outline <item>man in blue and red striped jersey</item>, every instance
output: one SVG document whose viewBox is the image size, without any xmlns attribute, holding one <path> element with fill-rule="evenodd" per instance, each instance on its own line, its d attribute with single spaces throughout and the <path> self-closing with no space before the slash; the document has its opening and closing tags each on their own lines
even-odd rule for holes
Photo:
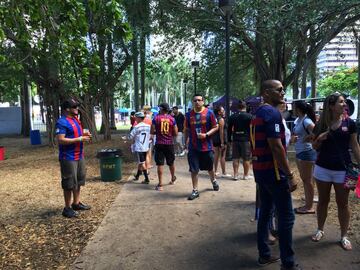
<svg viewBox="0 0 360 270">
<path fill-rule="evenodd" d="M 184 128 L 185 139 L 188 150 L 188 156 L 189 170 L 191 174 L 193 189 L 191 194 L 188 198 L 189 200 L 193 200 L 199 197 L 198 186 L 198 174 L 199 170 L 207 170 L 210 176 L 214 191 L 219 191 L 219 185 L 215 178 L 213 167 L 213 162 L 214 158 L 213 153 L 213 147 L 211 137 L 218 129 L 218 127 L 214 113 L 209 109 L 204 107 L 204 100 L 203 96 L 199 94 L 195 94 L 193 97 L 193 108 L 190 112 L 186 113 Z"/>
<path fill-rule="evenodd" d="M 151 134 L 156 135 L 155 154 L 155 160 L 157 167 L 158 178 L 159 182 L 155 189 L 159 191 L 163 191 L 163 181 L 162 181 L 164 161 L 166 158 L 166 163 L 169 167 L 170 172 L 171 176 L 170 184 L 174 184 L 176 179 L 175 172 L 175 167 L 174 163 L 175 159 L 174 144 L 174 137 L 177 137 L 178 130 L 175 119 L 167 113 L 171 110 L 167 103 L 163 103 L 158 106 L 160 110 L 159 114 L 152 120 Z"/>
<path fill-rule="evenodd" d="M 259 254 L 258 265 L 266 265 L 281 260 L 282 264 L 281 269 L 301 269 L 295 264 L 294 253 L 292 246 L 292 230 L 295 218 L 292 205 L 291 192 L 296 189 L 296 183 L 293 174 L 290 169 L 286 156 L 285 131 L 282 120 L 282 117 L 276 106 L 282 102 L 284 97 L 285 93 L 282 83 L 277 80 L 268 80 L 263 82 L 261 89 L 261 93 L 264 103 L 257 109 L 255 118 L 251 121 L 251 125 L 250 129 L 253 160 L 253 168 L 255 179 L 258 185 L 261 204 L 259 218 L 257 228 L 257 242 Z M 272 255 L 268 243 L 269 223 L 274 204 L 278 217 L 278 230 L 280 254 L 280 258 Z"/>
<path fill-rule="evenodd" d="M 71 98 L 63 102 L 62 107 L 64 113 L 62 117 L 57 120 L 56 127 L 56 135 L 59 147 L 59 157 L 61 172 L 61 177 L 62 179 L 61 184 L 63 189 L 64 195 L 65 206 L 62 213 L 63 216 L 70 218 L 79 216 L 77 210 L 89 210 L 90 206 L 83 204 L 80 200 L 80 186 L 85 185 L 86 168 L 85 167 L 83 147 L 84 147 L 83 142 L 87 142 L 91 140 L 91 134 L 87 131 L 85 135 L 81 124 L 78 118 L 79 103 L 75 99 Z M 71 205 L 72 194 L 73 196 L 73 202 Z"/>
</svg>

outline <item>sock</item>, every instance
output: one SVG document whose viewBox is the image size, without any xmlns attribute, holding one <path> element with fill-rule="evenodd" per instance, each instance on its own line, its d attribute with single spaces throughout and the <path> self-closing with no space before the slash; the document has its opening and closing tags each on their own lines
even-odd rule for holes
<svg viewBox="0 0 360 270">
<path fill-rule="evenodd" d="M 138 177 L 142 174 L 141 170 L 138 170 L 136 175 L 135 176 L 136 178 L 140 178 Z"/>
<path fill-rule="evenodd" d="M 143 170 L 143 173 L 145 177 L 145 180 L 148 181 L 149 179 L 148 180 L 148 175 L 147 170 Z"/>
</svg>

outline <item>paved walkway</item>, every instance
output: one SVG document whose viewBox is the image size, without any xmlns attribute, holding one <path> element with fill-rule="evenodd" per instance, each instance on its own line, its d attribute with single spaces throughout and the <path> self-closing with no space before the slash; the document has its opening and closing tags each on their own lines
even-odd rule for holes
<svg viewBox="0 0 360 270">
<path fill-rule="evenodd" d="M 150 269 L 182 270 L 197 269 L 257 269 L 256 222 L 252 221 L 254 214 L 255 183 L 251 180 L 247 181 L 233 181 L 229 179 L 220 179 L 220 191 L 214 192 L 208 177 L 205 173 L 201 173 L 199 182 L 200 198 L 193 201 L 188 201 L 187 197 L 191 191 L 191 180 L 187 164 L 186 158 L 177 158 L 176 163 L 178 179 L 175 186 L 165 185 L 163 193 L 153 190 L 157 182 L 156 170 L 152 168 L 151 175 L 152 180 L 150 186 L 131 181 L 126 183 L 96 232 L 82 253 L 74 263 L 72 269 L 104 269 L 108 270 L 129 269 Z M 326 236 L 320 243 L 312 243 L 309 236 L 314 232 L 316 221 L 315 215 L 297 216 L 294 232 L 294 243 L 297 259 L 304 269 L 360 269 L 360 247 L 354 244 L 354 250 L 350 252 L 343 251 L 337 242 L 339 238 L 339 230 L 334 227 L 327 227 Z M 267 266 L 263 269 L 280 269 L 280 263 Z M 278 254 L 278 245 L 273 248 L 274 254 Z M 164 179 L 170 179 L 167 168 Z M 229 162 L 226 167 L 232 168 Z M 295 206 L 301 203 L 294 201 Z"/>
</svg>

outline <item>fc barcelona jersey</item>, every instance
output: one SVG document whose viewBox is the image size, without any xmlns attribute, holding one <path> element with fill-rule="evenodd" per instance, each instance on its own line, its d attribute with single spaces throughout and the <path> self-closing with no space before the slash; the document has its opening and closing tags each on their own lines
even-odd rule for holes
<svg viewBox="0 0 360 270">
<path fill-rule="evenodd" d="M 250 136 L 252 148 L 253 164 L 253 170 L 256 181 L 275 179 L 279 180 L 285 176 L 279 167 L 273 155 L 267 140 L 269 138 L 280 138 L 283 146 L 286 152 L 285 134 L 285 130 L 280 112 L 275 108 L 269 105 L 262 105 L 256 112 L 256 117 L 251 121 L 250 130 Z"/>
<path fill-rule="evenodd" d="M 174 127 L 176 126 L 176 122 L 174 118 L 170 115 L 166 114 L 159 114 L 154 118 L 152 123 L 155 127 L 156 133 L 156 144 L 171 145 L 173 145 L 173 139 Z"/>
<path fill-rule="evenodd" d="M 81 123 L 77 117 L 69 117 L 63 116 L 56 122 L 56 135 L 65 134 L 65 138 L 75 138 L 79 137 L 83 135 L 83 129 Z M 67 145 L 59 145 L 59 160 L 79 160 L 83 159 L 84 155 L 83 150 L 83 142 L 77 142 Z"/>
<path fill-rule="evenodd" d="M 185 123 L 184 128 L 187 129 L 188 134 L 189 138 L 189 150 L 206 151 L 210 151 L 213 149 L 212 140 L 210 137 L 203 139 L 198 139 L 197 133 L 205 133 L 207 132 L 217 125 L 216 119 L 214 113 L 210 110 L 204 107 L 203 110 L 199 112 L 192 110 L 186 114 Z"/>
</svg>

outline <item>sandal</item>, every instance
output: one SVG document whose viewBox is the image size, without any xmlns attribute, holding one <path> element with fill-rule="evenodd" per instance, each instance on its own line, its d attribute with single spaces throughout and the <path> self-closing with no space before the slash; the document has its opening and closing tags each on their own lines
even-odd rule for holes
<svg viewBox="0 0 360 270">
<path fill-rule="evenodd" d="M 161 186 L 158 184 L 155 188 L 155 190 L 159 191 L 163 191 L 163 186 Z"/>
<path fill-rule="evenodd" d="M 349 237 L 342 237 L 340 241 L 341 246 L 344 250 L 348 251 L 352 250 L 352 245 L 348 238 Z"/>
<path fill-rule="evenodd" d="M 294 209 L 295 213 L 298 214 L 315 214 L 315 210 L 307 210 L 304 205 L 303 207 L 299 207 Z"/>
<path fill-rule="evenodd" d="M 174 185 L 177 178 L 178 177 L 174 176 L 169 183 L 170 185 Z"/>
<path fill-rule="evenodd" d="M 324 236 L 324 231 L 318 229 L 316 233 L 314 233 L 316 234 L 312 236 L 312 241 L 317 242 L 319 242 Z"/>
</svg>

